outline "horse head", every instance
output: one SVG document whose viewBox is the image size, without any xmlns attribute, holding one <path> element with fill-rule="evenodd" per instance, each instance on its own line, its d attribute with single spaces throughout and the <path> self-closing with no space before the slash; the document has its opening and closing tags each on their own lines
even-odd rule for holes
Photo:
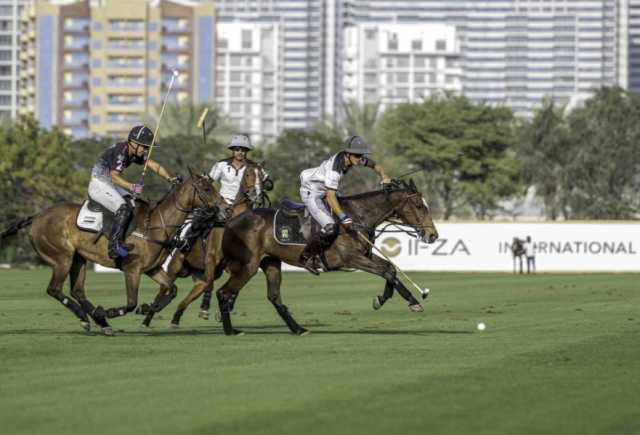
<svg viewBox="0 0 640 435">
<path fill-rule="evenodd" d="M 177 201 L 184 209 L 191 210 L 198 208 L 217 208 L 217 218 L 222 221 L 226 220 L 226 203 L 215 187 L 208 176 L 200 175 L 189 170 L 190 176 L 184 182 L 180 182 L 177 186 Z"/>
<path fill-rule="evenodd" d="M 438 232 L 433 221 L 431 214 L 431 210 L 426 200 L 418 190 L 413 180 L 406 181 L 395 179 L 386 188 L 389 195 L 393 197 L 393 201 L 395 205 L 391 217 L 395 217 L 403 224 L 414 228 L 420 239 L 426 243 L 434 243 L 438 238 Z"/>
</svg>

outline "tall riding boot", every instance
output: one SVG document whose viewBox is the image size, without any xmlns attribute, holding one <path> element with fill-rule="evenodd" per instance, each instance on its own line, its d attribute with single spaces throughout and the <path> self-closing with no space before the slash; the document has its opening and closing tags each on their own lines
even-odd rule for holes
<svg viewBox="0 0 640 435">
<path fill-rule="evenodd" d="M 306 245 L 303 251 L 300 256 L 299 260 L 303 267 L 310 272 L 316 275 L 320 273 L 318 269 L 320 266 L 319 256 L 322 252 L 324 244 L 322 236 L 318 233 L 313 235 Z"/>
<path fill-rule="evenodd" d="M 129 253 L 127 248 L 123 244 L 126 229 L 132 214 L 131 210 L 127 205 L 123 205 L 116 211 L 109 238 L 108 256 L 113 259 L 120 257 L 126 257 Z"/>
</svg>

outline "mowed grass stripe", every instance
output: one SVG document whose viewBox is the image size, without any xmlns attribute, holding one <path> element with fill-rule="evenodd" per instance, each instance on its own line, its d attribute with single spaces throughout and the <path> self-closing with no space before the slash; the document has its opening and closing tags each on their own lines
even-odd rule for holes
<svg viewBox="0 0 640 435">
<path fill-rule="evenodd" d="M 196 304 L 185 315 L 182 329 L 174 333 L 166 327 L 177 301 L 173 302 L 151 332 L 138 328 L 142 318 L 132 315 L 112 322 L 119 334 L 111 339 L 81 332 L 74 318 L 44 292 L 50 273 L 45 269 L 25 272 L 2 271 L 0 330 L 0 419 L 11 433 L 168 433 L 516 433 L 633 433 L 638 430 L 636 406 L 639 374 L 637 339 L 640 328 L 638 275 L 622 274 L 512 276 L 507 274 L 410 274 L 433 290 L 424 314 L 411 314 L 397 295 L 378 312 L 370 310 L 371 297 L 382 290 L 382 280 L 360 273 L 330 274 L 316 278 L 307 274 L 285 273 L 282 295 L 297 319 L 313 332 L 308 338 L 291 336 L 265 298 L 264 277 L 255 278 L 242 294 L 233 317 L 235 326 L 248 333 L 242 337 L 223 337 L 218 323 L 196 319 Z M 125 298 L 121 275 L 88 274 L 87 295 L 102 305 L 121 305 Z M 149 301 L 156 290 L 152 282 L 144 280 L 140 300 Z M 180 280 L 180 297 L 190 288 L 190 280 Z M 474 325 L 481 320 L 487 324 L 487 332 L 477 332 Z"/>
</svg>

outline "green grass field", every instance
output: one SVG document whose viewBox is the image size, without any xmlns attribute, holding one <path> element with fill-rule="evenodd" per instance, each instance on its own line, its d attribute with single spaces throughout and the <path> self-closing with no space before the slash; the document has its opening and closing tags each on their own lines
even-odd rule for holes
<svg viewBox="0 0 640 435">
<path fill-rule="evenodd" d="M 247 333 L 241 337 L 224 337 L 218 322 L 198 320 L 196 303 L 184 316 L 182 329 L 173 332 L 167 326 L 177 300 L 158 318 L 152 331 L 140 329 L 141 317 L 133 315 L 112 321 L 118 335 L 108 339 L 97 332 L 85 333 L 71 314 L 45 293 L 49 269 L 29 271 L 0 271 L 0 431 L 4 434 L 304 434 L 471 434 L 524 433 L 567 434 L 640 433 L 640 275 L 618 274 L 512 276 L 504 274 L 411 274 L 433 290 L 422 314 L 411 313 L 397 295 L 378 312 L 371 310 L 371 298 L 383 288 L 382 280 L 362 273 L 333 273 L 318 277 L 297 273 L 284 274 L 283 297 L 298 321 L 312 331 L 305 338 L 291 335 L 266 300 L 263 276 L 256 277 L 242 294 L 233 317 L 234 325 Z M 89 274 L 87 292 L 94 302 L 111 306 L 125 302 L 122 278 L 119 274 Z M 145 277 L 140 301 L 149 301 L 156 289 Z M 179 298 L 190 286 L 190 280 L 181 280 Z M 486 332 L 476 331 L 477 322 L 486 322 Z"/>
</svg>

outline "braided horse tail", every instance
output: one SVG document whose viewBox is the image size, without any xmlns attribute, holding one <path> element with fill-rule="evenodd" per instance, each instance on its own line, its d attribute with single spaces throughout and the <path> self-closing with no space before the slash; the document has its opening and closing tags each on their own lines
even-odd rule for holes
<svg viewBox="0 0 640 435">
<path fill-rule="evenodd" d="M 29 226 L 32 222 L 35 216 L 34 215 L 13 223 L 5 230 L 0 234 L 0 241 L 5 239 L 18 233 L 22 229 Z"/>
</svg>

